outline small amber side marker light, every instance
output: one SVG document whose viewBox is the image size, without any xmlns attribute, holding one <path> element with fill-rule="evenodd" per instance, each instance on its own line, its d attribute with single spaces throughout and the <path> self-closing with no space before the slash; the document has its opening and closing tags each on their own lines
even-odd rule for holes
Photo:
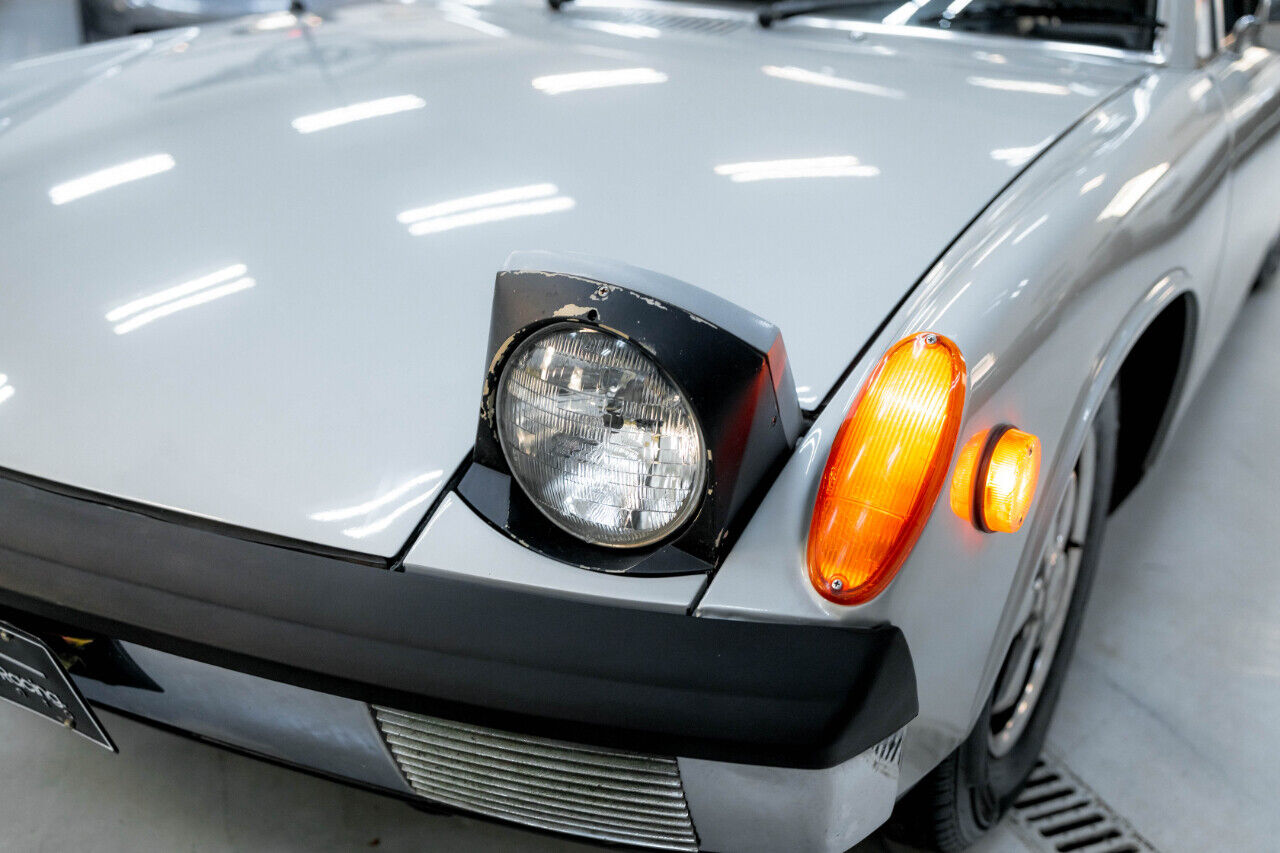
<svg viewBox="0 0 1280 853">
<path fill-rule="evenodd" d="M 1037 437 L 1007 425 L 1001 425 L 974 435 L 961 450 L 951 484 L 950 504 L 956 515 L 973 523 L 976 528 L 984 532 L 1016 532 L 1024 522 L 1033 499 L 1040 466 L 1041 447 Z"/>
<path fill-rule="evenodd" d="M 895 576 L 922 531 L 943 485 L 958 435 L 965 395 L 966 369 L 962 354 L 953 342 L 937 334 L 922 332 L 898 342 L 882 358 L 857 396 L 835 438 L 819 487 L 809 532 L 807 562 L 811 584 L 826 599 L 845 605 L 862 604 L 878 595 Z"/>
</svg>

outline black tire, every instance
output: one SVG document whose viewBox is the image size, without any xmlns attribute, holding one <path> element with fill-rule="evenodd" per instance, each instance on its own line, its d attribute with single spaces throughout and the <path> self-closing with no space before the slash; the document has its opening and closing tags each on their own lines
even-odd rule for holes
<svg viewBox="0 0 1280 853">
<path fill-rule="evenodd" d="M 1061 638 L 1040 699 L 1016 745 L 1006 754 L 997 758 L 989 750 L 992 695 L 968 738 L 899 802 L 887 827 L 889 837 L 917 847 L 949 853 L 967 848 L 997 823 L 1017 798 L 1040 755 L 1076 642 L 1091 590 L 1107 520 L 1114 475 L 1120 392 L 1114 386 L 1107 394 L 1096 415 L 1095 426 L 1097 461 L 1088 527 L 1075 587 Z"/>
</svg>

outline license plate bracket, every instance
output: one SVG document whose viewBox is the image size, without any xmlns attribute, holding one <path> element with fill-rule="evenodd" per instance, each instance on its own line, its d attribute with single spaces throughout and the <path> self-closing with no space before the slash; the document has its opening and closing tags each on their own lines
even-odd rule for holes
<svg viewBox="0 0 1280 853">
<path fill-rule="evenodd" d="M 0 699 L 27 710 L 63 727 L 112 752 L 117 752 L 116 747 L 61 664 L 44 640 L 0 621 Z"/>
</svg>

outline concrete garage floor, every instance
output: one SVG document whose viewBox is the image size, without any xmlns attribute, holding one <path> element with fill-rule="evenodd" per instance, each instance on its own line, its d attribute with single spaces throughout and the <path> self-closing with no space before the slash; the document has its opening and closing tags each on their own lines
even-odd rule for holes
<svg viewBox="0 0 1280 853">
<path fill-rule="evenodd" d="M 1050 750 L 1155 847 L 1163 851 L 1271 851 L 1280 843 L 1280 570 L 1280 503 L 1272 490 L 1280 480 L 1280 335 L 1280 288 L 1254 295 L 1157 469 L 1113 518 L 1100 573 L 1081 641 L 1050 736 Z M 122 754 L 111 756 L 15 709 L 0 707 L 0 851 L 206 851 L 243 850 L 584 851 L 601 849 L 465 818 L 421 814 L 395 801 L 236 756 L 103 713 Z M 0 0 L 0 64 L 77 42 L 74 5 L 64 0 Z M 979 849 L 988 853 L 1029 850 L 1027 830 L 1004 823 Z M 857 853 L 884 851 L 886 843 L 872 838 Z"/>
</svg>

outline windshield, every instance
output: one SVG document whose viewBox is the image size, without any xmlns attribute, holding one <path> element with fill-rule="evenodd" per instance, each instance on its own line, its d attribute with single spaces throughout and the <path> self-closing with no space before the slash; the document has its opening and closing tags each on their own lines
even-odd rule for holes
<svg viewBox="0 0 1280 853">
<path fill-rule="evenodd" d="M 803 14 L 817 14 L 892 25 L 919 26 L 947 30 L 1016 36 L 1025 38 L 1077 42 L 1128 50 L 1147 51 L 1152 48 L 1156 32 L 1161 25 L 1155 18 L 1155 0 L 780 0 L 766 6 L 761 12 L 761 23 L 767 26 L 774 21 Z"/>
</svg>

